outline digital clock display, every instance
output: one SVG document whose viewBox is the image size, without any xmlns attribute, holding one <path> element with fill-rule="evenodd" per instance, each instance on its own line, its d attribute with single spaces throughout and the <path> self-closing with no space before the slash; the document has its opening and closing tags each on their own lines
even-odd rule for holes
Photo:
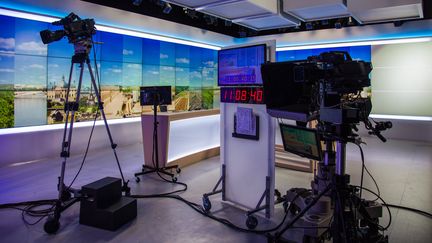
<svg viewBox="0 0 432 243">
<path fill-rule="evenodd" d="M 220 101 L 226 103 L 237 103 L 258 104 L 264 104 L 263 90 L 262 87 L 221 87 L 221 97 Z"/>
</svg>

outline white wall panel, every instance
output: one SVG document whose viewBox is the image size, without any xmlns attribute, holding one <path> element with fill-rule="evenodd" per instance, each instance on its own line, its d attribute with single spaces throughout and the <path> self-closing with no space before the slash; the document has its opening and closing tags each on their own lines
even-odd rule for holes
<svg viewBox="0 0 432 243">
<path fill-rule="evenodd" d="M 431 67 L 432 59 L 432 42 L 416 43 L 372 46 L 372 63 L 374 68 L 371 74 L 372 82 L 372 95 L 373 109 L 372 113 L 379 114 L 417 116 L 432 116 L 432 71 Z"/>
</svg>

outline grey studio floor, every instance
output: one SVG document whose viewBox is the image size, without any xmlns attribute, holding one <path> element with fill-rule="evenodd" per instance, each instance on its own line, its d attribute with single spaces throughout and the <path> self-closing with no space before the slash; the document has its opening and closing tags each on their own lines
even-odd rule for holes
<svg viewBox="0 0 432 243">
<path fill-rule="evenodd" d="M 46 235 L 43 230 L 43 222 L 33 226 L 26 226 L 22 221 L 20 212 L 12 209 L 0 210 L 0 242 L 166 242 L 267 242 L 264 236 L 238 232 L 200 215 L 184 204 L 176 200 L 159 198 L 159 199 L 138 199 L 138 217 L 115 232 L 106 231 L 78 224 L 79 204 L 74 205 L 62 214 L 60 231 L 55 235 Z M 368 138 L 364 148 L 367 165 L 379 184 L 382 196 L 388 203 L 399 204 L 432 212 L 432 144 L 393 140 L 383 143 L 374 138 Z M 60 168 L 60 158 L 42 160 L 0 167 L 0 203 L 6 203 L 22 201 L 55 198 L 57 178 Z M 432 220 L 410 212 L 395 209 L 391 209 L 393 217 L 391 226 L 387 232 L 390 242 L 432 242 Z M 139 184 L 134 181 L 133 173 L 138 172 L 143 160 L 142 145 L 137 143 L 135 146 L 119 147 L 118 152 L 125 175 L 129 179 L 133 194 L 163 193 L 180 187 L 162 183 L 155 176 L 145 176 Z M 178 180 L 189 184 L 189 190 L 181 195 L 187 199 L 201 204 L 201 196 L 213 187 L 219 176 L 219 157 L 214 157 L 184 168 Z M 90 152 L 85 165 L 75 184 L 76 188 L 106 176 L 120 177 L 111 151 L 111 149 Z M 282 192 L 292 187 L 309 187 L 312 174 L 276 168 L 276 188 Z M 245 217 L 244 212 L 222 201 L 219 196 L 213 196 L 212 203 L 217 216 L 229 218 L 233 222 L 244 227 Z M 347 169 L 352 178 L 352 184 L 359 184 L 361 161 L 357 147 L 349 145 L 347 149 Z M 72 179 L 79 167 L 81 156 L 74 156 L 68 160 L 66 175 L 67 183 Z M 375 191 L 372 181 L 366 175 L 365 186 Z M 259 227 L 270 227 L 273 223 L 260 219 Z M 281 206 L 277 206 L 275 220 L 279 219 L 282 212 Z M 384 226 L 388 221 L 387 212 L 381 222 Z"/>
</svg>

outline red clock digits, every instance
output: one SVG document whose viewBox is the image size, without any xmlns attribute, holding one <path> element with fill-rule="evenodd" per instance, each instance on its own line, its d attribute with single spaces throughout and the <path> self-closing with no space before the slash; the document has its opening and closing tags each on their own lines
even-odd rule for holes
<svg viewBox="0 0 432 243">
<path fill-rule="evenodd" d="M 257 93 L 256 101 L 261 102 L 262 102 L 263 95 L 263 91 L 262 90 L 258 90 L 256 91 Z"/>
<path fill-rule="evenodd" d="M 247 95 L 247 91 L 246 90 L 242 90 L 241 93 L 241 101 L 246 101 Z"/>
<path fill-rule="evenodd" d="M 263 102 L 263 92 L 262 88 L 258 87 L 232 87 L 228 88 L 222 87 L 221 90 L 221 102 L 232 103 L 243 103 L 258 104 L 262 104 Z"/>
<path fill-rule="evenodd" d="M 235 100 L 237 101 L 241 100 L 241 90 L 236 89 L 235 92 Z"/>
<path fill-rule="evenodd" d="M 250 92 L 250 96 L 252 101 L 256 101 L 257 100 L 256 95 L 257 91 L 256 90 L 252 90 L 251 88 Z"/>
</svg>

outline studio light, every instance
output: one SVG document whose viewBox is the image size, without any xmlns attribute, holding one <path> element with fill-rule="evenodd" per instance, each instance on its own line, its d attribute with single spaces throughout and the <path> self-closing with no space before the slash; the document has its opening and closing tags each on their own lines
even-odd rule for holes
<svg viewBox="0 0 432 243">
<path fill-rule="evenodd" d="M 355 24 L 351 16 L 348 18 L 348 25 L 351 26 Z"/>
<path fill-rule="evenodd" d="M 132 4 L 136 6 L 140 6 L 141 5 L 143 0 L 132 0 Z"/>
<path fill-rule="evenodd" d="M 200 18 L 197 16 L 197 12 L 194 10 L 186 8 L 183 8 L 185 14 L 189 16 L 191 19 L 195 19 Z"/>
<path fill-rule="evenodd" d="M 216 17 L 209 15 L 204 15 L 204 17 L 203 17 L 207 25 L 212 25 L 216 26 L 218 25 L 218 21 Z"/>
<path fill-rule="evenodd" d="M 308 22 L 305 24 L 306 30 L 312 30 L 313 28 L 313 23 L 312 22 Z"/>
<path fill-rule="evenodd" d="M 402 26 L 404 22 L 400 20 L 398 21 L 393 22 L 394 26 L 394 27 L 398 27 Z"/>
<path fill-rule="evenodd" d="M 172 6 L 168 3 L 166 1 L 163 9 L 163 13 L 165 14 L 169 14 L 172 10 Z"/>
</svg>

